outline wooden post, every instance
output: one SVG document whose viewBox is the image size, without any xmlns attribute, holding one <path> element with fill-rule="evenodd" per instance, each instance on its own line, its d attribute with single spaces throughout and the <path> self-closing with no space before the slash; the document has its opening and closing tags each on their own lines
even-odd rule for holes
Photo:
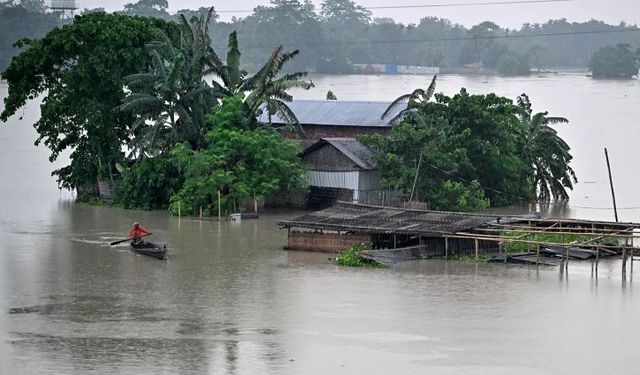
<svg viewBox="0 0 640 375">
<path fill-rule="evenodd" d="M 477 238 L 475 240 L 475 260 L 478 261 L 479 257 L 479 253 L 478 255 L 479 249 L 479 242 Z"/>
<path fill-rule="evenodd" d="M 199 208 L 199 218 L 201 221 L 203 214 L 203 210 L 201 205 Z"/>
<path fill-rule="evenodd" d="M 181 217 L 181 203 L 182 202 L 178 201 L 178 216 L 180 220 Z"/>
<path fill-rule="evenodd" d="M 634 251 L 633 244 L 633 232 L 631 232 L 631 273 L 633 273 L 633 249 Z M 633 277 L 633 276 L 634 275 L 630 276 Z"/>
<path fill-rule="evenodd" d="M 421 151 L 419 158 L 415 176 L 412 188 L 410 197 L 410 201 L 413 201 L 414 194 L 417 181 L 418 177 L 418 175 L 421 163 L 422 157 L 423 152 Z"/>
<path fill-rule="evenodd" d="M 568 271 L 569 255 L 569 247 L 567 246 L 565 246 L 566 250 L 565 251 L 566 258 L 564 266 L 566 271 Z"/>
<path fill-rule="evenodd" d="M 254 207 L 254 212 L 256 215 L 256 219 L 257 217 L 258 211 L 258 207 L 257 202 L 255 188 L 253 192 L 254 194 L 253 193 Z"/>
<path fill-rule="evenodd" d="M 217 191 L 218 199 L 218 219 L 220 222 L 221 218 L 221 194 L 220 190 Z"/>
<path fill-rule="evenodd" d="M 607 166 L 610 185 L 613 202 L 615 221 L 618 222 L 618 218 L 616 202 L 614 188 L 612 178 L 611 171 L 608 154 L 607 149 L 605 146 L 604 150 Z"/>
<path fill-rule="evenodd" d="M 624 277 L 626 274 L 626 270 L 627 254 L 627 250 L 626 245 L 623 249 L 622 258 L 622 273 Z"/>
<path fill-rule="evenodd" d="M 448 259 L 449 245 L 448 241 L 448 237 L 445 236 L 444 238 L 445 240 L 445 259 Z"/>
<path fill-rule="evenodd" d="M 536 266 L 539 266 L 540 249 L 540 243 L 537 244 L 536 257 Z"/>
<path fill-rule="evenodd" d="M 397 248 L 397 240 L 395 232 L 393 236 L 394 245 L 394 249 Z"/>
<path fill-rule="evenodd" d="M 595 270 L 596 278 L 598 273 L 599 257 L 599 253 L 600 247 L 596 247 L 596 257 L 595 266 Z"/>
</svg>

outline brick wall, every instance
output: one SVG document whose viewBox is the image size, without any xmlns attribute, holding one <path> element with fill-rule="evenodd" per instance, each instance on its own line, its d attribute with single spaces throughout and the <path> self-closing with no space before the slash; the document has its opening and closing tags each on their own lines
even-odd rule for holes
<svg viewBox="0 0 640 375">
<path fill-rule="evenodd" d="M 371 237 L 368 235 L 352 235 L 329 233 L 328 234 L 309 232 L 304 232 L 290 231 L 288 239 L 288 245 L 285 249 L 292 250 L 328 252 L 340 252 L 360 242 L 367 243 L 371 242 Z"/>
</svg>

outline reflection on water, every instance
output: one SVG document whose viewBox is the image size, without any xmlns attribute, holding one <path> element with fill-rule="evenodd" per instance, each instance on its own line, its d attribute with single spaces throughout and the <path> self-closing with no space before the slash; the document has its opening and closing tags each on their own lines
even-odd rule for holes
<svg viewBox="0 0 640 375">
<path fill-rule="evenodd" d="M 45 373 L 228 374 L 414 374 L 572 374 L 635 374 L 640 363 L 636 348 L 640 300 L 635 298 L 634 279 L 622 280 L 619 260 L 601 261 L 598 278 L 591 277 L 590 263 L 570 262 L 568 275 L 553 267 L 539 269 L 497 264 L 431 261 L 401 263 L 390 269 L 349 269 L 335 266 L 327 254 L 282 251 L 286 235 L 275 223 L 300 212 L 273 212 L 240 224 L 172 218 L 161 212 L 142 212 L 71 204 L 67 193 L 57 191 L 45 149 L 33 149 L 34 131 L 14 120 L 0 132 L 0 373 L 41 374 Z M 610 219 L 609 211 L 578 208 L 585 206 L 608 207 L 608 187 L 600 160 L 600 145 L 608 142 L 610 151 L 628 152 L 637 142 L 638 83 L 600 83 L 577 77 L 515 79 L 444 77 L 438 86 L 447 92 L 464 84 L 475 92 L 492 89 L 513 96 L 525 90 L 538 107 L 570 118 L 573 126 L 563 130 L 574 148 L 576 171 L 583 181 L 596 182 L 578 185 L 569 209 L 553 206 L 552 215 Z M 372 99 L 382 100 L 409 91 L 422 77 L 395 77 L 340 77 L 341 85 L 331 88 L 342 99 L 363 99 L 361 86 Z M 169 260 L 161 261 L 133 254 L 126 244 L 111 247 L 107 244 L 125 235 L 134 220 L 153 230 L 154 241 L 169 243 Z M 633 157 L 614 160 L 614 175 L 629 177 L 619 180 L 619 204 L 629 207 L 640 203 L 630 186 L 635 178 Z M 338 78 L 314 77 L 318 97 Z M 615 120 L 616 132 L 602 130 L 604 116 Z M 622 219 L 640 221 L 637 210 L 625 210 Z M 38 111 L 26 111 L 27 122 L 34 119 Z M 537 207 L 523 207 L 510 210 L 529 211 Z"/>
</svg>

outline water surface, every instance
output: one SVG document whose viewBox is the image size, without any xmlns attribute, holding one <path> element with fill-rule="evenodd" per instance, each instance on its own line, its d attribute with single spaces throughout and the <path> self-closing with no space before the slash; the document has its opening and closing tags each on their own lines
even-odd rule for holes
<svg viewBox="0 0 640 375">
<path fill-rule="evenodd" d="M 599 278 L 592 278 L 590 264 L 571 262 L 568 275 L 556 269 L 438 261 L 408 262 L 389 269 L 356 269 L 337 267 L 323 254 L 282 251 L 287 236 L 275 223 L 300 212 L 276 211 L 240 224 L 172 218 L 161 212 L 142 212 L 71 204 L 69 192 L 57 190 L 45 149 L 32 147 L 36 135 L 29 125 L 38 115 L 37 106 L 26 107 L 23 121 L 14 118 L 0 129 L 0 373 L 43 374 L 127 373 L 166 374 L 448 374 L 637 374 L 640 361 L 637 351 L 640 303 L 632 276 L 622 280 L 619 261 L 601 262 Z M 572 124 L 560 131 L 574 149 L 576 174 L 580 177 L 569 208 L 553 208 L 558 216 L 612 219 L 602 146 L 609 147 L 622 220 L 640 221 L 640 199 L 636 193 L 635 149 L 638 139 L 638 81 L 594 81 L 578 75 L 517 79 L 441 76 L 438 88 L 451 95 L 464 85 L 472 92 L 494 91 L 512 97 L 522 92 L 528 93 L 537 109 L 570 118 Z M 323 77 L 313 77 L 316 89 L 300 96 L 321 98 L 329 87 L 340 99 L 389 100 L 429 80 L 423 77 Z M 169 260 L 160 261 L 132 254 L 126 245 L 111 247 L 106 243 L 122 237 L 135 219 L 154 231 L 154 240 L 170 244 Z M 0 97 L 6 95 L 6 86 L 0 85 Z"/>
</svg>

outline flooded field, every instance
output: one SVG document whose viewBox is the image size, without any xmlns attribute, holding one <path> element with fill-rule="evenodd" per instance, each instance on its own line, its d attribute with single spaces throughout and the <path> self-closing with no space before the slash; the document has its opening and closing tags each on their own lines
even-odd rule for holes
<svg viewBox="0 0 640 375">
<path fill-rule="evenodd" d="M 41 374 L 129 373 L 144 374 L 418 374 L 637 374 L 640 361 L 637 351 L 640 303 L 633 274 L 622 280 L 619 260 L 602 261 L 598 279 L 591 276 L 590 263 L 571 262 L 568 275 L 556 269 L 438 261 L 406 262 L 389 269 L 356 269 L 336 267 L 325 254 L 282 251 L 287 234 L 275 222 L 300 214 L 294 211 L 277 211 L 237 224 L 174 218 L 162 213 L 73 205 L 70 193 L 57 189 L 46 149 L 34 147 L 35 134 L 30 125 L 38 115 L 37 106 L 29 106 L 21 123 L 14 117 L 0 131 L 0 373 Z M 621 220 L 640 221 L 635 149 L 640 139 L 640 85 L 638 81 L 595 81 L 576 75 L 516 79 L 450 76 L 440 78 L 438 89 L 452 95 L 463 85 L 473 93 L 494 92 L 513 97 L 525 91 L 537 109 L 570 118 L 571 124 L 560 132 L 574 149 L 574 167 L 580 180 L 569 207 L 552 207 L 554 215 L 592 219 L 613 219 L 602 147 L 609 147 Z M 341 99 L 390 100 L 420 84 L 427 85 L 427 77 L 312 77 L 317 88 L 298 96 L 322 98 L 329 87 Z M 135 219 L 154 232 L 154 241 L 169 243 L 169 258 L 166 262 L 134 255 L 125 244 L 111 248 L 107 243 L 123 237 Z M 6 95 L 6 86 L 0 85 L 0 98 Z"/>
</svg>

